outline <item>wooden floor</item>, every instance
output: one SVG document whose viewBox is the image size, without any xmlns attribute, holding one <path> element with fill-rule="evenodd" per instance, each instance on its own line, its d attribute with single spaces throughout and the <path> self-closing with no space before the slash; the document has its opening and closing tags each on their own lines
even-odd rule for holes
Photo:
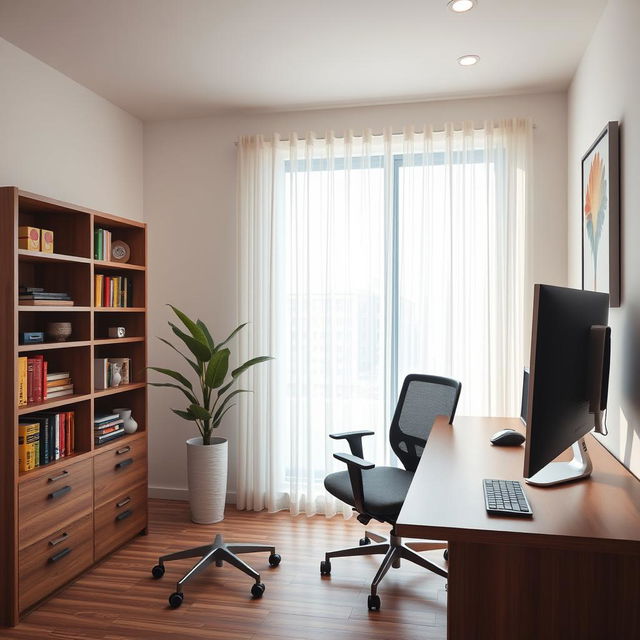
<svg viewBox="0 0 640 640">
<path fill-rule="evenodd" d="M 403 640 L 444 639 L 446 635 L 446 601 L 445 580 L 407 563 L 386 575 L 379 592 L 383 606 L 379 612 L 369 612 L 366 605 L 369 585 L 382 557 L 333 559 L 331 577 L 320 577 L 319 564 L 325 550 L 356 544 L 364 528 L 354 519 L 295 516 L 282 512 L 277 514 L 242 512 L 228 506 L 225 520 L 215 525 L 197 525 L 190 522 L 186 503 L 157 500 L 150 501 L 150 534 L 137 538 L 30 614 L 15 629 L 0 629 L 0 638 L 79 640 L 93 639 L 120 640 L 135 638 L 188 640 L 209 638 L 231 640 Z M 228 541 L 274 542 L 283 559 L 279 568 L 269 568 L 266 553 L 242 556 L 260 573 L 267 590 L 261 600 L 250 599 L 251 579 L 229 565 L 219 568 L 214 566 L 185 587 L 185 602 L 174 611 L 167 604 L 167 596 L 175 590 L 175 583 L 193 563 L 189 560 L 168 563 L 165 577 L 154 581 L 149 572 L 160 554 L 208 543 L 217 531 L 223 533 Z M 427 552 L 433 560 L 441 558 L 441 552 Z M 385 527 L 377 526 L 373 529 L 385 534 Z"/>
</svg>

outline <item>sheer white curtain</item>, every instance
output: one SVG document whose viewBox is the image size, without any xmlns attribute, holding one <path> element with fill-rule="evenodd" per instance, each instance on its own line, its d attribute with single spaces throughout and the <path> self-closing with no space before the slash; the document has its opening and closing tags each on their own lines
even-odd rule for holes
<svg viewBox="0 0 640 640">
<path fill-rule="evenodd" d="M 398 134 L 351 134 L 279 138 L 245 137 L 238 144 L 238 191 L 239 321 L 251 322 L 241 339 L 239 358 L 267 353 L 277 358 L 269 365 L 250 370 L 246 385 L 255 392 L 240 399 L 237 499 L 240 508 L 349 515 L 352 510 L 324 492 L 323 476 L 340 467 L 331 454 L 345 446 L 329 440 L 328 433 L 364 428 L 376 430 L 376 436 L 365 440 L 365 457 L 386 465 L 393 460 L 387 441 L 387 429 L 403 377 L 411 371 L 455 376 L 464 382 L 459 412 L 486 415 L 517 415 L 522 360 L 522 309 L 524 270 L 524 238 L 531 129 L 529 121 L 515 120 L 434 132 L 427 127 Z"/>
</svg>

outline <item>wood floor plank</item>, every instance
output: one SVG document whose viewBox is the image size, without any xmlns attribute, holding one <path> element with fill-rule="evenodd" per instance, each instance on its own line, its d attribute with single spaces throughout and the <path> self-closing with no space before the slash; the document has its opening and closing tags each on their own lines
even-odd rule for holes
<svg viewBox="0 0 640 640">
<path fill-rule="evenodd" d="M 370 582 L 382 557 L 339 558 L 332 561 L 332 576 L 321 578 L 318 567 L 325 551 L 357 544 L 363 528 L 355 519 L 291 516 L 287 513 L 242 512 L 229 505 L 224 522 L 213 525 L 197 525 L 190 522 L 187 503 L 151 499 L 149 534 L 135 539 L 30 614 L 15 629 L 0 629 L 0 638 L 58 640 L 170 640 L 327 640 L 443 640 L 446 636 L 446 596 L 444 579 L 404 562 L 400 570 L 388 572 L 379 590 L 383 608 L 378 612 L 368 612 L 366 605 Z M 169 609 L 166 597 L 175 590 L 175 583 L 193 565 L 193 559 L 167 563 L 164 578 L 153 581 L 149 571 L 160 555 L 209 543 L 218 532 L 228 541 L 274 543 L 283 560 L 278 568 L 269 567 L 266 553 L 242 556 L 260 575 L 267 588 L 263 599 L 253 600 L 250 595 L 251 579 L 230 566 L 212 567 L 185 587 L 185 603 L 177 610 Z M 384 534 L 388 529 L 378 525 L 372 528 Z M 440 551 L 426 553 L 436 560 Z"/>
</svg>

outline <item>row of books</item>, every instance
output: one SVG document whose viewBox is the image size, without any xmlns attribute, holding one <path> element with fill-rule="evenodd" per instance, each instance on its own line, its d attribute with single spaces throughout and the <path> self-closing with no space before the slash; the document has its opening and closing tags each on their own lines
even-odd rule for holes
<svg viewBox="0 0 640 640">
<path fill-rule="evenodd" d="M 111 251 L 112 235 L 110 231 L 102 228 L 96 228 L 94 231 L 94 259 L 99 260 L 103 260 L 110 261 Z"/>
<path fill-rule="evenodd" d="M 126 384 L 130 384 L 130 358 L 96 358 L 94 361 L 94 389 L 101 390 Z"/>
<path fill-rule="evenodd" d="M 95 445 L 101 445 L 116 439 L 124 435 L 123 420 L 116 414 L 101 414 L 94 417 L 94 441 Z"/>
<path fill-rule="evenodd" d="M 34 403 L 40 403 L 46 400 L 73 394 L 74 388 L 69 372 L 48 372 L 48 364 L 43 355 L 37 355 L 30 357 L 18 357 L 18 406 L 22 407 Z"/>
<path fill-rule="evenodd" d="M 73 306 L 74 302 L 69 294 L 65 292 L 50 292 L 40 287 L 35 287 L 19 286 L 19 305 L 43 306 L 47 305 L 66 306 Z"/>
<path fill-rule="evenodd" d="M 28 471 L 72 454 L 75 446 L 75 415 L 73 411 L 57 412 L 51 411 L 31 414 L 20 421 L 18 425 L 18 447 L 19 467 L 20 471 Z"/>
<path fill-rule="evenodd" d="M 131 278 L 120 276 L 113 277 L 102 274 L 95 274 L 95 307 L 132 307 L 132 282 Z"/>
</svg>

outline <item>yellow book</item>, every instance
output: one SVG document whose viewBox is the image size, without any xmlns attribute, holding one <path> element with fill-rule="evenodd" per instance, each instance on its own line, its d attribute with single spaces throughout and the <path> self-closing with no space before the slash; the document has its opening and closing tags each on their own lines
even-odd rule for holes
<svg viewBox="0 0 640 640">
<path fill-rule="evenodd" d="M 96 274 L 95 279 L 95 307 L 102 307 L 103 297 L 103 282 L 104 276 L 101 274 Z"/>
<path fill-rule="evenodd" d="M 119 307 L 119 283 L 120 279 L 121 278 L 117 277 L 113 279 L 113 292 L 114 290 L 113 305 L 115 307 Z"/>
<path fill-rule="evenodd" d="M 20 407 L 28 405 L 27 386 L 27 357 L 18 357 L 18 406 Z"/>
<path fill-rule="evenodd" d="M 39 436 L 40 424 L 29 424 L 25 423 L 18 425 L 18 443 L 19 471 L 28 471 L 33 469 L 39 465 Z"/>
</svg>

